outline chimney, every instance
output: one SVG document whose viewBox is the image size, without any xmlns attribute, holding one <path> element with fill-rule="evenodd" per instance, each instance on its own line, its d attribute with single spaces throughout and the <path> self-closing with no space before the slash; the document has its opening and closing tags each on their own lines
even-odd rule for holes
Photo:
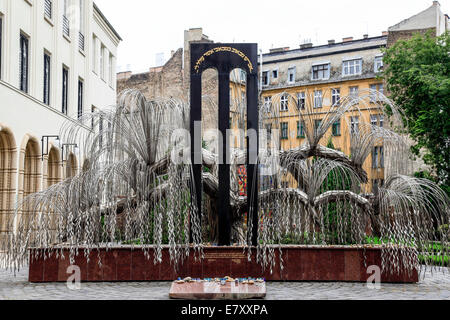
<svg viewBox="0 0 450 320">
<path fill-rule="evenodd" d="M 364 34 L 363 37 L 364 39 L 368 39 L 369 37 L 369 35 L 368 34 Z"/>
<path fill-rule="evenodd" d="M 174 50 L 171 50 L 171 56 L 172 58 L 175 52 Z"/>
<path fill-rule="evenodd" d="M 309 48 L 313 47 L 313 44 L 309 42 L 310 43 L 305 43 L 300 45 L 300 48 L 303 49 Z"/>
<path fill-rule="evenodd" d="M 270 53 L 277 53 L 282 52 L 289 51 L 290 47 L 279 47 L 281 48 L 276 48 L 270 49 Z"/>
<path fill-rule="evenodd" d="M 437 6 L 440 7 L 440 5 L 439 1 L 433 1 L 433 6 Z"/>
<path fill-rule="evenodd" d="M 328 40 L 328 45 L 332 45 L 335 44 L 335 40 L 334 39 L 332 40 Z"/>
<path fill-rule="evenodd" d="M 117 73 L 117 80 L 127 80 L 132 76 L 132 72 L 130 71 L 124 71 L 126 72 L 121 72 Z"/>
<path fill-rule="evenodd" d="M 353 37 L 345 37 L 347 38 L 343 38 L 343 42 L 349 42 L 353 41 Z"/>
<path fill-rule="evenodd" d="M 382 34 L 382 36 L 388 36 L 388 31 L 383 31 Z"/>
</svg>

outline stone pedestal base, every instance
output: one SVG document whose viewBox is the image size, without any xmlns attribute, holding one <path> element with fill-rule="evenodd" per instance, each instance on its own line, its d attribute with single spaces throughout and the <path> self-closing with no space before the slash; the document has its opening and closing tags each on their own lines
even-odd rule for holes
<svg viewBox="0 0 450 320">
<path fill-rule="evenodd" d="M 381 248 L 329 247 L 284 246 L 282 250 L 283 269 L 280 268 L 280 251 L 275 248 L 275 255 L 276 265 L 271 273 L 269 269 L 263 270 L 256 260 L 256 249 L 252 250 L 251 261 L 248 261 L 247 256 L 242 247 L 204 247 L 205 260 L 195 261 L 192 252 L 190 257 L 175 271 L 174 267 L 170 262 L 169 248 L 165 247 L 162 252 L 163 260 L 162 264 L 153 264 L 153 250 L 150 250 L 150 261 L 146 257 L 140 248 L 123 247 L 95 250 L 91 252 L 90 261 L 85 260 L 83 249 L 74 261 L 81 271 L 81 282 L 153 281 L 172 281 L 178 277 L 207 278 L 217 278 L 225 275 L 235 278 L 244 278 L 249 277 L 264 278 L 268 281 L 303 281 L 366 282 L 374 272 L 367 273 L 369 266 L 376 266 L 381 267 Z M 64 250 L 65 259 L 57 258 L 55 253 L 46 258 L 30 259 L 29 272 L 29 282 L 66 282 L 69 276 L 67 272 L 69 265 L 69 250 Z M 410 273 L 400 266 L 401 272 L 393 274 L 381 273 L 381 283 L 418 283 L 418 273 L 414 271 Z M 102 262 L 102 267 L 98 263 L 99 256 Z"/>
</svg>

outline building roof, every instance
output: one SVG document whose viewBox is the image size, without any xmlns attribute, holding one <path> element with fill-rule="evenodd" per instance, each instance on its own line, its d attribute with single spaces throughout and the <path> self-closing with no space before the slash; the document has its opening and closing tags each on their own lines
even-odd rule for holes
<svg viewBox="0 0 450 320">
<path fill-rule="evenodd" d="M 121 37 L 114 28 L 105 16 L 94 2 L 93 4 L 94 10 L 96 10 L 107 25 L 111 30 L 116 37 L 121 41 L 123 41 L 123 39 Z"/>
<path fill-rule="evenodd" d="M 400 22 L 395 25 L 390 27 L 389 30 L 390 32 L 394 31 L 398 31 L 415 30 L 422 29 L 437 28 L 437 20 L 438 16 L 441 12 L 440 11 L 440 5 L 438 1 L 434 1 L 432 6 L 421 12 Z"/>
<path fill-rule="evenodd" d="M 387 36 L 380 36 L 378 37 L 374 37 L 337 43 L 334 43 L 326 45 L 314 46 L 307 48 L 300 48 L 292 50 L 280 51 L 263 54 L 263 63 L 266 64 L 282 62 L 286 61 L 304 59 L 317 57 L 337 54 L 357 51 L 374 49 L 387 46 Z"/>
</svg>

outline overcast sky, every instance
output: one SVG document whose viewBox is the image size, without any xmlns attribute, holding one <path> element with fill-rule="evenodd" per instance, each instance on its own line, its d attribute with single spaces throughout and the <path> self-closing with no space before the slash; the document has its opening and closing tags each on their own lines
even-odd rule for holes
<svg viewBox="0 0 450 320">
<path fill-rule="evenodd" d="M 352 36 L 356 39 L 361 38 L 366 32 L 370 36 L 378 36 L 389 27 L 432 6 L 432 0 L 271 0 L 117 0 L 94 0 L 101 10 L 124 40 L 120 45 L 117 64 L 120 72 L 130 68 L 134 72 L 143 72 L 156 65 L 156 54 L 164 53 L 166 61 L 170 56 L 170 51 L 183 47 L 184 30 L 201 26 L 205 35 L 216 42 L 255 42 L 259 44 L 259 48 L 266 52 L 271 48 L 286 46 L 297 48 L 304 39 L 310 39 L 316 45 L 325 44 L 330 38 L 340 42 L 345 37 Z M 450 0 L 440 0 L 441 10 L 445 13 L 450 13 Z"/>
</svg>

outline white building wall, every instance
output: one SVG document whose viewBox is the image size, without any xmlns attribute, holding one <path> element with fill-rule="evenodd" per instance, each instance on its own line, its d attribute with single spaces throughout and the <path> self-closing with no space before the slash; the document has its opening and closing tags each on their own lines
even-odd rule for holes
<svg viewBox="0 0 450 320">
<path fill-rule="evenodd" d="M 41 147 L 41 137 L 48 135 L 58 135 L 62 124 L 68 120 L 81 125 L 77 118 L 78 94 L 78 78 L 84 79 L 83 113 L 90 113 L 93 105 L 100 108 L 116 105 L 115 77 L 110 84 L 108 75 L 105 81 L 92 71 L 92 64 L 94 60 L 92 47 L 92 34 L 97 36 L 99 45 L 103 43 L 109 55 L 116 57 L 118 45 L 121 39 L 99 12 L 92 0 L 84 0 L 84 25 L 85 47 L 84 51 L 79 50 L 79 27 L 77 11 L 79 0 L 69 0 L 68 17 L 71 23 L 70 37 L 63 35 L 62 17 L 63 13 L 63 0 L 53 0 L 53 15 L 51 20 L 44 16 L 44 0 L 0 0 L 0 14 L 3 20 L 2 49 L 0 84 L 0 131 L 8 129 L 13 133 L 18 155 L 22 142 L 28 136 L 34 137 Z M 20 33 L 22 32 L 29 37 L 29 93 L 20 92 L 19 71 Z M 43 104 L 44 62 L 44 50 L 51 54 L 51 81 L 50 106 Z M 64 64 L 69 69 L 68 106 L 68 115 L 62 114 L 62 69 Z M 79 168 L 84 158 L 81 147 L 75 150 Z M 20 168 L 20 157 L 17 155 L 17 163 L 12 167 Z M 55 140 L 50 140 L 57 147 L 61 144 Z M 89 123 L 83 129 L 90 130 Z M 15 179 L 20 179 L 17 173 Z M 46 172 L 43 167 L 41 172 Z"/>
</svg>

